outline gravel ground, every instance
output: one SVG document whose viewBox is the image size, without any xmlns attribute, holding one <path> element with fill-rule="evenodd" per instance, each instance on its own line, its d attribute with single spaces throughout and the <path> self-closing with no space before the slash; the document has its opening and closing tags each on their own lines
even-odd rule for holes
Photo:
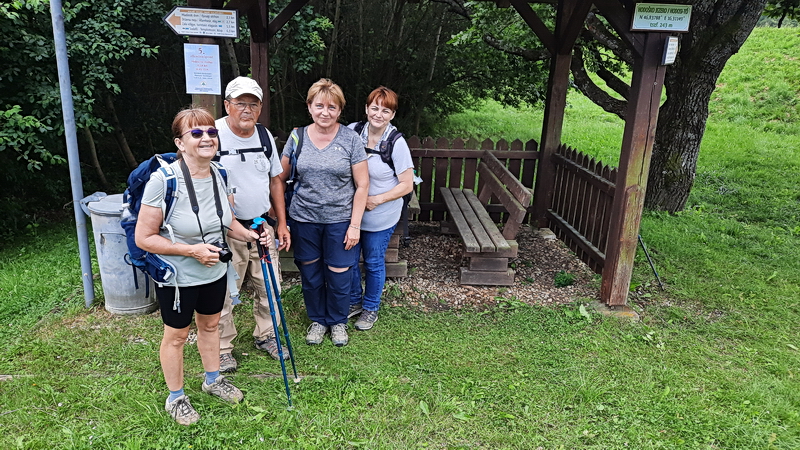
<svg viewBox="0 0 800 450">
<path fill-rule="evenodd" d="M 408 305 L 426 310 L 458 309 L 464 307 L 482 309 L 494 306 L 505 299 L 515 299 L 531 305 L 549 305 L 570 303 L 578 299 L 588 299 L 599 300 L 599 283 L 594 281 L 594 273 L 546 229 L 542 233 L 524 226 L 517 237 L 519 256 L 510 262 L 516 271 L 515 285 L 507 287 L 489 286 L 459 286 L 459 267 L 466 266 L 466 260 L 462 261 L 462 244 L 459 236 L 443 235 L 439 232 L 439 222 L 412 222 L 410 226 L 411 244 L 409 248 L 401 248 L 400 257 L 408 261 L 409 277 L 388 280 L 384 298 L 391 305 Z M 575 276 L 574 285 L 559 288 L 555 287 L 554 278 L 561 270 Z M 397 289 L 405 295 L 397 296 Z"/>
<path fill-rule="evenodd" d="M 409 277 L 388 279 L 383 296 L 383 303 L 390 306 L 405 306 L 427 311 L 447 310 L 465 308 L 482 310 L 493 307 L 504 301 L 519 301 L 533 305 L 554 305 L 570 303 L 579 300 L 599 300 L 599 282 L 595 282 L 595 274 L 546 229 L 541 233 L 526 226 L 518 233 L 519 255 L 510 261 L 516 271 L 515 286 L 459 286 L 459 268 L 466 265 L 466 260 L 462 260 L 462 245 L 459 235 L 441 235 L 438 222 L 411 222 L 409 227 L 412 240 L 409 248 L 400 248 L 400 259 L 407 259 Z M 574 275 L 574 284 L 559 288 L 554 285 L 555 275 L 562 271 Z M 299 275 L 295 273 L 284 273 L 284 288 L 300 283 Z"/>
</svg>

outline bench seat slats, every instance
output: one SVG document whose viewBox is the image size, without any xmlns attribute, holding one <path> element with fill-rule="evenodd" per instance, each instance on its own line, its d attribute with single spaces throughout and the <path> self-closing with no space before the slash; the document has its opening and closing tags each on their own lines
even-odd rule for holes
<svg viewBox="0 0 800 450">
<path fill-rule="evenodd" d="M 468 252 L 482 252 L 481 248 L 470 227 L 467 223 L 466 219 L 462 213 L 450 189 L 446 187 L 441 187 L 440 191 L 445 202 L 451 219 L 455 224 L 464 242 L 466 248 Z"/>
<path fill-rule="evenodd" d="M 475 211 L 465 195 L 465 191 L 458 188 L 451 188 L 451 191 L 456 201 L 480 247 L 481 252 L 495 252 L 497 248 L 484 227 L 483 220 L 478 216 L 483 214 L 490 223 L 491 219 L 485 210 L 482 205 Z M 493 223 L 492 225 L 496 230 L 496 227 Z"/>
<path fill-rule="evenodd" d="M 494 250 L 483 250 L 486 251 L 501 251 L 511 249 L 507 241 L 500 232 L 481 202 L 475 194 L 471 191 L 465 190 L 464 195 L 472 208 L 476 213 L 485 231 L 486 231 L 494 246 Z"/>
</svg>

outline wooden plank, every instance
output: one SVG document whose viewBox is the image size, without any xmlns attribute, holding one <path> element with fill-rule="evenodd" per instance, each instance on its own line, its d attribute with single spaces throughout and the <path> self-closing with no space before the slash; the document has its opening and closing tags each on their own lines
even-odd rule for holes
<svg viewBox="0 0 800 450">
<path fill-rule="evenodd" d="M 280 29 L 305 5 L 310 1 L 308 0 L 292 0 L 269 24 L 267 28 L 267 38 L 269 39 L 275 36 Z"/>
<path fill-rule="evenodd" d="M 482 163 L 478 167 L 481 178 L 487 185 L 492 193 L 503 205 L 509 213 L 515 220 L 521 223 L 527 210 L 509 190 L 505 189 L 503 184 L 493 172 L 489 170 L 487 166 Z"/>
<path fill-rule="evenodd" d="M 532 197 L 530 190 L 523 185 L 521 181 L 504 166 L 493 153 L 487 152 L 482 160 L 499 179 L 506 188 L 513 193 L 519 203 L 526 207 L 529 205 Z"/>
<path fill-rule="evenodd" d="M 578 174 L 582 178 L 586 180 L 596 188 L 613 196 L 614 194 L 614 183 L 593 172 L 586 169 L 575 162 L 568 159 L 564 156 L 560 154 L 555 154 L 553 157 L 553 163 L 563 167 L 567 170 Z"/>
<path fill-rule="evenodd" d="M 449 188 L 441 187 L 442 197 L 447 207 L 450 218 L 455 225 L 461 236 L 467 250 L 471 252 L 480 252 L 481 248 L 470 227 L 467 222 L 467 220 L 460 209 L 458 204 Z"/>
<path fill-rule="evenodd" d="M 469 259 L 469 270 L 476 271 L 499 272 L 505 273 L 508 268 L 508 258 L 497 258 L 475 257 Z"/>
<path fill-rule="evenodd" d="M 399 234 L 393 234 L 390 238 L 389 245 L 388 243 L 388 248 L 399 248 L 401 235 Z"/>
<path fill-rule="evenodd" d="M 515 270 L 509 269 L 505 272 L 492 272 L 472 271 L 464 267 L 460 267 L 460 285 L 479 285 L 510 286 L 514 285 Z"/>
<path fill-rule="evenodd" d="M 429 149 L 418 147 L 410 148 L 412 157 L 449 157 L 451 158 L 478 159 L 485 150 L 473 149 Z M 492 152 L 498 159 L 524 160 L 537 159 L 539 155 L 539 151 L 533 150 L 518 151 L 510 150 L 493 150 Z"/>
<path fill-rule="evenodd" d="M 551 222 L 551 226 L 554 231 L 558 229 L 562 236 L 567 236 L 570 241 L 575 243 L 595 260 L 602 264 L 606 259 L 606 255 L 583 236 L 560 216 L 552 210 L 548 210 L 548 217 Z"/>
<path fill-rule="evenodd" d="M 496 251 L 496 246 L 486 231 L 480 219 L 478 218 L 477 213 L 466 199 L 465 192 L 459 189 L 450 189 L 457 204 L 480 247 L 480 251 Z M 480 210 L 486 211 L 481 208 Z"/>
<path fill-rule="evenodd" d="M 472 208 L 475 212 L 483 227 L 489 236 L 493 243 L 496 251 L 502 251 L 510 248 L 507 241 L 503 236 L 495 223 L 494 223 L 482 204 L 472 191 L 463 191 L 464 196 Z"/>
<path fill-rule="evenodd" d="M 400 261 L 386 264 L 386 278 L 403 278 L 408 276 L 408 269 L 406 260 L 400 260 Z"/>
<path fill-rule="evenodd" d="M 516 258 L 518 255 L 518 244 L 516 240 L 506 240 L 509 245 L 509 249 L 495 252 L 482 252 L 478 253 L 468 252 L 465 251 L 463 255 L 468 258 L 477 257 L 509 258 Z"/>
<path fill-rule="evenodd" d="M 528 3 L 527 0 L 510 0 L 512 4 L 526 23 L 536 35 L 550 54 L 556 54 L 557 49 L 557 45 L 555 36 L 533 10 Z"/>
<path fill-rule="evenodd" d="M 385 255 L 385 262 L 387 263 L 391 263 L 399 261 L 399 249 L 397 248 L 387 248 Z"/>
</svg>

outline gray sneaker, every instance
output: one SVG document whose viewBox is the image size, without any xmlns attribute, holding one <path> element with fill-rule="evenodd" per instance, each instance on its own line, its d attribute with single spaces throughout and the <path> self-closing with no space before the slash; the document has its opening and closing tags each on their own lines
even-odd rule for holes
<svg viewBox="0 0 800 450">
<path fill-rule="evenodd" d="M 172 402 L 166 401 L 165 404 L 165 409 L 178 424 L 185 425 L 190 425 L 196 423 L 200 418 L 200 416 L 192 406 L 189 401 L 188 397 L 186 395 L 182 395 Z"/>
<path fill-rule="evenodd" d="M 312 322 L 308 329 L 306 339 L 306 343 L 309 345 L 316 345 L 321 343 L 324 337 L 328 330 L 326 326 L 316 322 Z"/>
<path fill-rule="evenodd" d="M 278 360 L 280 359 L 280 355 L 278 351 L 278 346 L 276 338 L 269 338 L 269 336 L 266 340 L 260 341 L 256 340 L 254 346 L 259 349 L 266 351 L 273 359 Z M 284 360 L 289 359 L 289 355 L 287 346 L 281 345 L 281 348 Z"/>
<path fill-rule="evenodd" d="M 374 311 L 364 310 L 354 325 L 357 330 L 364 331 L 370 330 L 378 319 L 378 312 Z"/>
<path fill-rule="evenodd" d="M 231 373 L 236 371 L 238 366 L 237 362 L 231 353 L 220 354 L 220 367 L 219 369 L 221 373 Z"/>
<path fill-rule="evenodd" d="M 361 302 L 356 304 L 350 304 L 349 309 L 348 315 L 348 319 L 354 317 L 354 316 L 359 314 L 363 311 Z"/>
<path fill-rule="evenodd" d="M 215 396 L 225 401 L 232 403 L 237 403 L 243 400 L 243 393 L 226 379 L 224 375 L 219 375 L 213 383 L 208 384 L 204 381 L 202 385 L 202 390 L 207 393 Z"/>
<path fill-rule="evenodd" d="M 347 325 L 342 323 L 331 326 L 331 340 L 335 346 L 339 347 L 347 345 L 349 340 L 347 332 Z"/>
</svg>

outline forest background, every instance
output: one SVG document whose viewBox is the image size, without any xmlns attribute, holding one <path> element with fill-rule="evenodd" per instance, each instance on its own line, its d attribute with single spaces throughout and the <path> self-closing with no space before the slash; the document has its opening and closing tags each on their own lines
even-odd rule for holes
<svg viewBox="0 0 800 450">
<path fill-rule="evenodd" d="M 549 61 L 521 51 L 542 47 L 513 8 L 497 8 L 493 2 L 419 1 L 311 0 L 270 42 L 271 131 L 279 137 L 308 122 L 304 101 L 308 86 L 321 77 L 329 77 L 342 86 L 348 101 L 341 120 L 346 123 L 362 118 L 365 96 L 380 83 L 400 93 L 401 102 L 395 122 L 407 135 L 433 135 L 441 122 L 454 113 L 477 107 L 485 98 L 510 106 L 540 106 L 545 94 Z M 178 2 L 171 0 L 64 1 L 64 13 L 85 192 L 122 192 L 128 172 L 151 154 L 173 150 L 168 124 L 176 112 L 191 101 L 184 88 L 183 37 L 175 35 L 161 19 Z M 72 206 L 49 4 L 46 0 L 16 0 L 0 4 L 0 159 L 4 191 L 0 201 L 0 232 L 7 236 L 57 218 L 68 217 Z M 249 35 L 246 20 L 242 18 L 240 39 L 220 41 L 223 83 L 249 71 Z M 768 25 L 796 25 L 798 0 L 771 0 L 767 3 Z M 599 60 L 597 49 L 593 58 L 587 53 L 586 69 L 629 75 L 627 64 Z M 533 5 L 541 18 L 551 26 L 555 16 L 553 5 Z M 270 17 L 274 17 L 290 0 L 270 1 Z M 514 48 L 500 46 L 512 41 Z M 460 136 L 486 138 L 477 134 Z M 519 136 L 502 136 L 510 141 Z"/>
</svg>

